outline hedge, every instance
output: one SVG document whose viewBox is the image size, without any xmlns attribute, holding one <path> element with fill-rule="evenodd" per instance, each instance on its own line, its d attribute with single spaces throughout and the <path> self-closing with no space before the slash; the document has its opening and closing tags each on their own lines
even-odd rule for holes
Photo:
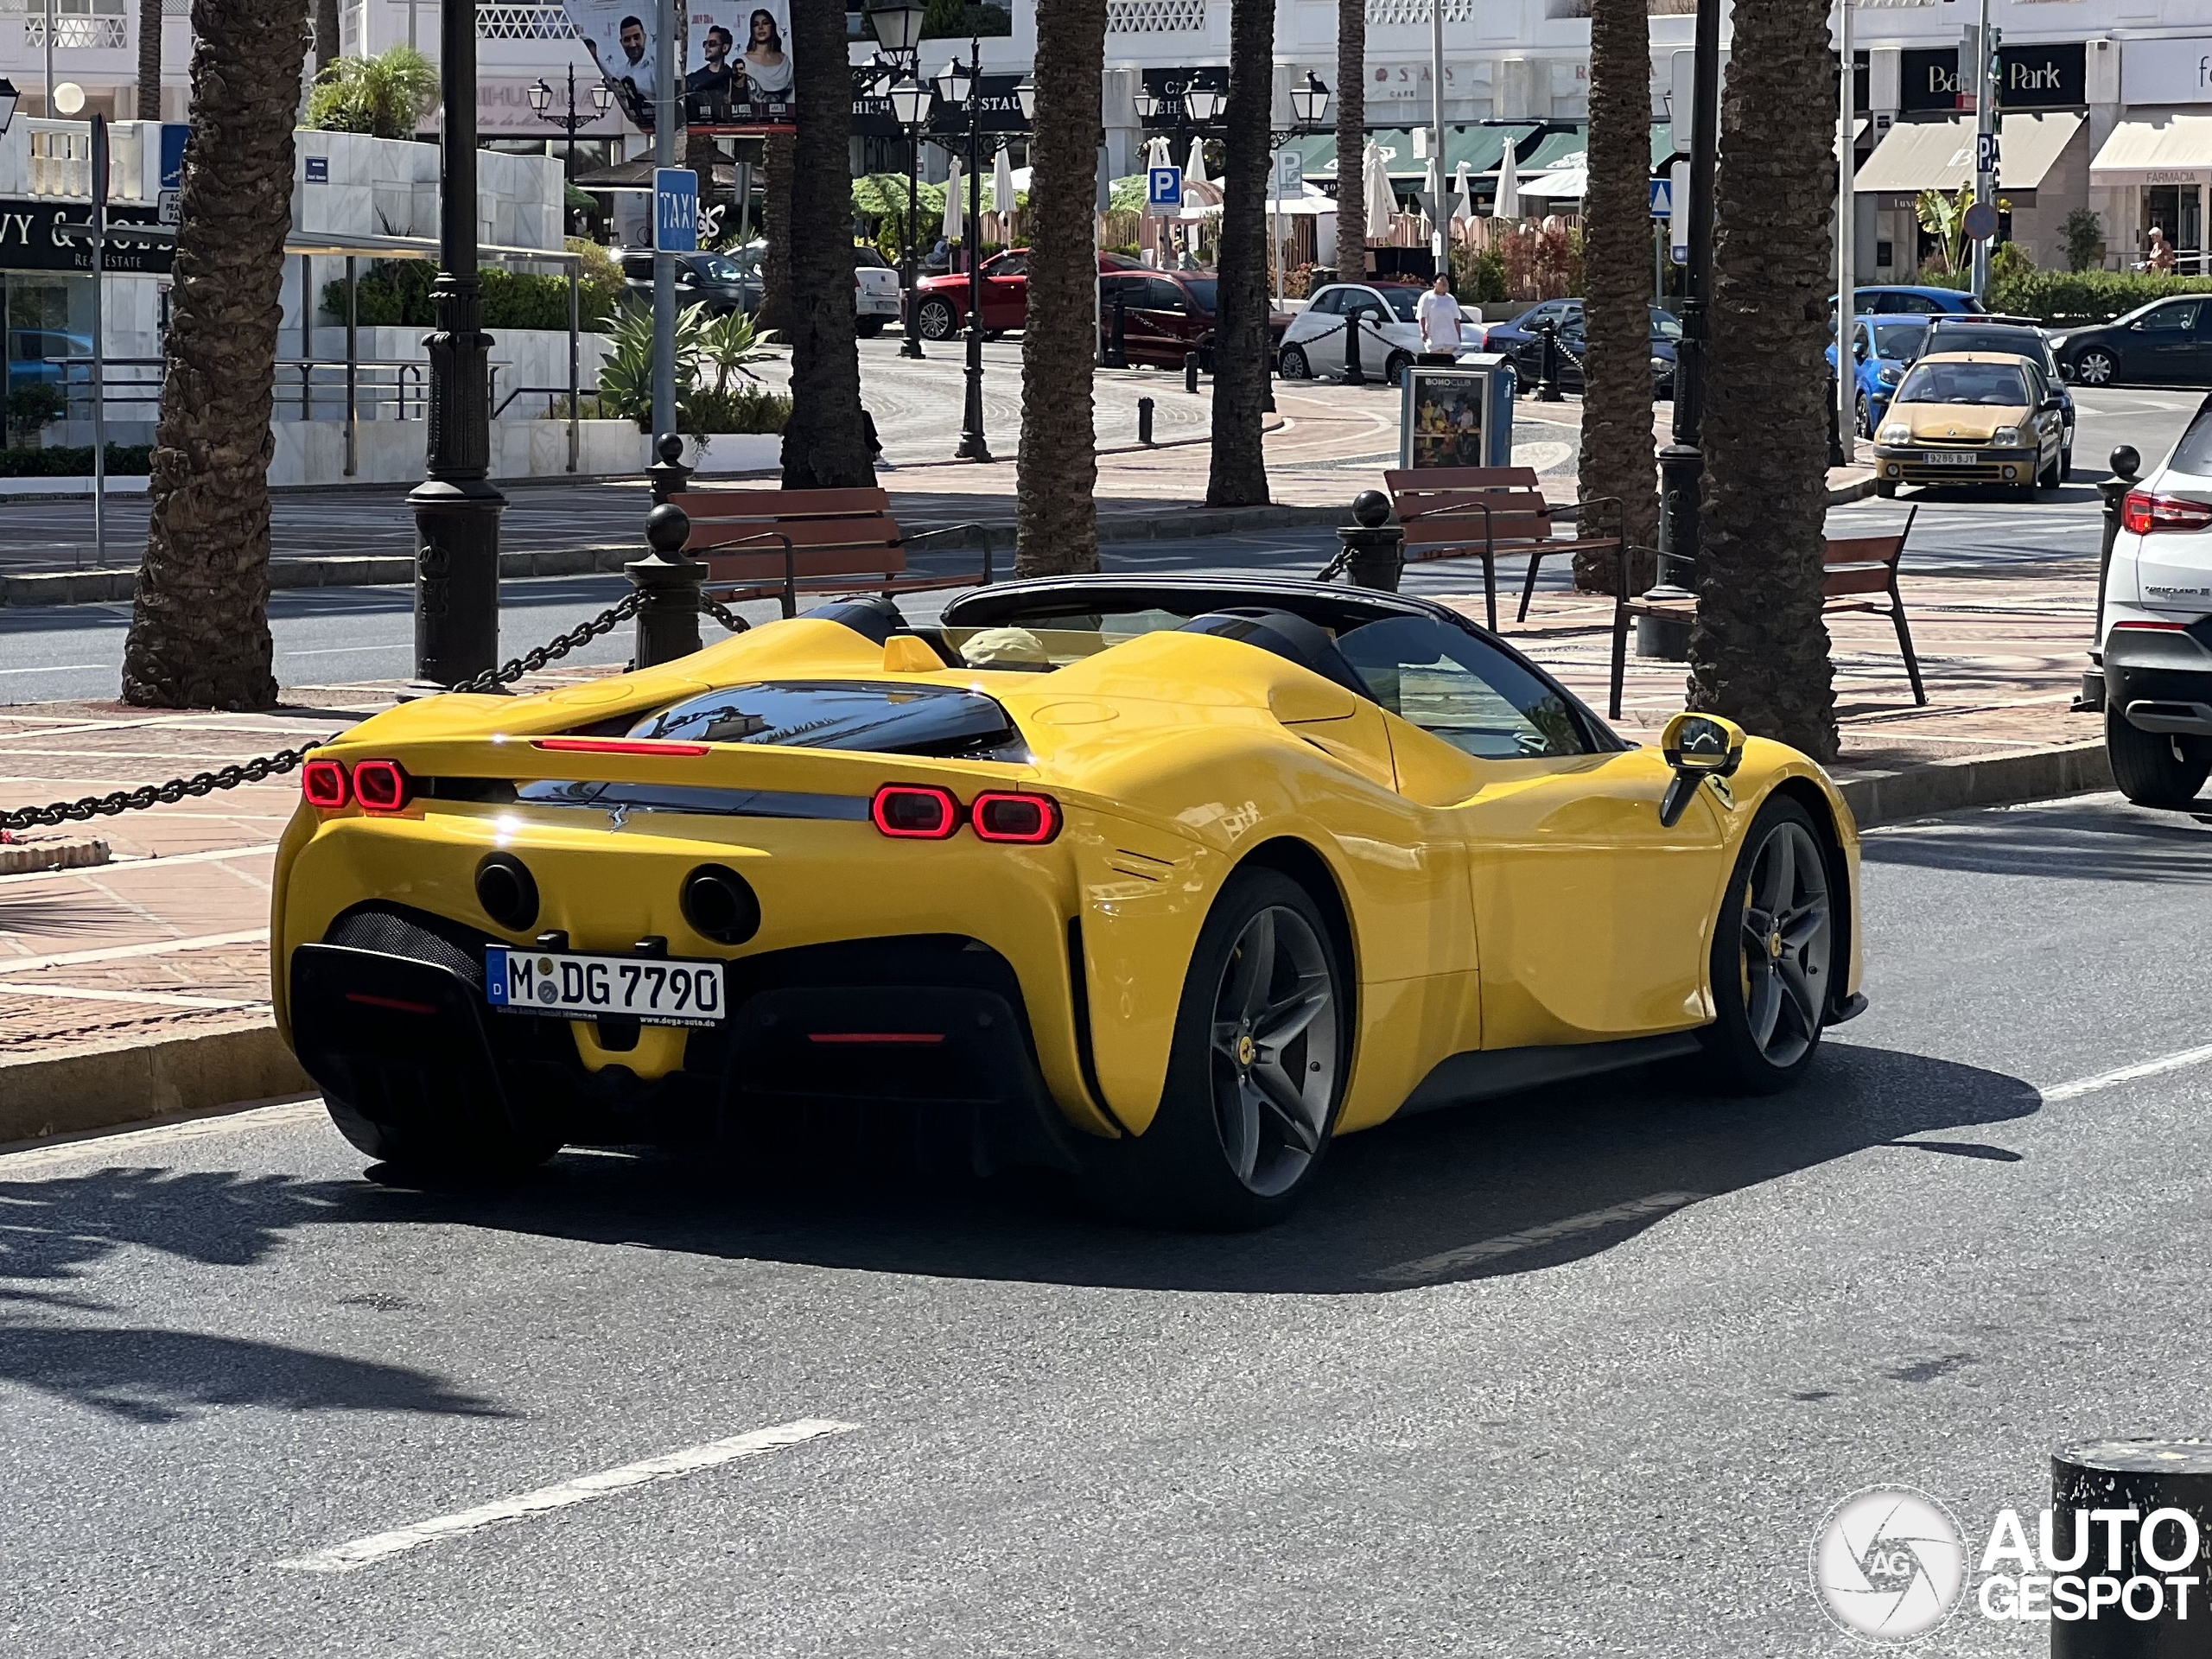
<svg viewBox="0 0 2212 1659">
<path fill-rule="evenodd" d="M 480 270 L 484 327 L 490 330 L 540 329 L 563 333 L 569 326 L 568 281 L 566 276 L 512 271 L 496 266 Z M 356 316 L 360 326 L 435 327 L 431 290 L 438 270 L 432 261 L 377 261 L 359 278 Z M 580 327 L 590 331 L 602 327 L 620 294 L 606 292 L 604 284 L 586 281 L 579 294 Z M 343 320 L 346 306 L 346 285 L 341 278 L 327 283 L 321 293 L 324 315 Z"/>
<path fill-rule="evenodd" d="M 1991 311 L 2031 316 L 2050 326 L 2074 326 L 2102 322 L 2157 300 L 2177 295 L 2212 291 L 2212 279 L 2138 272 L 2031 270 L 1993 282 L 1986 300 Z"/>
<path fill-rule="evenodd" d="M 91 445 L 51 447 L 41 448 L 0 448 L 0 477 L 91 477 L 94 454 Z M 147 476 L 150 470 L 151 446 L 109 443 L 105 452 L 105 471 L 111 476 Z"/>
</svg>

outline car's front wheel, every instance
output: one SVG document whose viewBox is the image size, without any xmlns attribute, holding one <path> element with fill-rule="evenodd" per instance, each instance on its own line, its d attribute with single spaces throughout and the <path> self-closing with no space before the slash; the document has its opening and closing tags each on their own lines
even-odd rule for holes
<svg viewBox="0 0 2212 1659">
<path fill-rule="evenodd" d="M 1249 1229 L 1282 1219 L 1311 1185 L 1328 1147 L 1351 1057 L 1348 976 L 1326 920 L 1307 890 L 1278 871 L 1252 868 L 1231 877 L 1200 930 L 1184 987 L 1160 1109 L 1142 1135 L 1101 1148 L 1113 1207 L 1182 1225 L 1216 1230 Z"/>
<path fill-rule="evenodd" d="M 921 303 L 918 314 L 918 330 L 925 339 L 938 341 L 950 338 L 957 328 L 957 317 L 953 307 L 942 299 L 927 299 Z"/>
<path fill-rule="evenodd" d="M 2108 702 L 2106 710 L 2106 739 L 2108 759 L 2115 781 L 2124 796 L 2133 804 L 2158 807 L 2180 807 L 2193 801 L 2212 772 L 2212 738 L 2145 732 L 2134 726 L 2118 708 Z"/>
<path fill-rule="evenodd" d="M 1404 376 L 1412 365 L 1412 356 L 1403 352 L 1394 352 L 1388 357 L 1384 366 L 1383 378 L 1389 385 L 1397 386 L 1402 384 Z"/>
<path fill-rule="evenodd" d="M 2113 385 L 2117 374 L 2117 361 L 2113 353 L 2103 348 L 2092 348 L 2083 352 L 2075 363 L 2075 377 L 2079 384 L 2094 387 L 2101 387 Z"/>
<path fill-rule="evenodd" d="M 1831 872 L 1818 830 L 1804 807 L 1779 797 L 1764 805 L 1745 839 L 1714 930 L 1710 966 L 1716 1020 L 1701 1033 L 1707 1065 L 1717 1084 L 1734 1093 L 1772 1093 L 1793 1084 L 1808 1066 L 1821 1039 L 1839 965 Z"/>
<path fill-rule="evenodd" d="M 857 319 L 855 327 L 858 335 L 864 338 L 871 338 L 880 334 L 885 327 L 885 319 L 879 316 Z"/>
<path fill-rule="evenodd" d="M 1281 348 L 1279 361 L 1279 374 L 1283 379 L 1303 380 L 1312 378 L 1311 365 L 1303 348 L 1294 344 Z"/>
<path fill-rule="evenodd" d="M 1872 439 L 1875 432 L 1875 423 L 1872 410 L 1870 400 L 1864 391 L 1859 394 L 1856 405 L 1856 423 L 1858 435 L 1865 439 Z"/>
</svg>

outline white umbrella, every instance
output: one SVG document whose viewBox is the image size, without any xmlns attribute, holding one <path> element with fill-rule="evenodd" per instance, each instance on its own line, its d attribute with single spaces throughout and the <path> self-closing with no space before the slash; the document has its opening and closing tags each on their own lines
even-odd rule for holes
<svg viewBox="0 0 2212 1659">
<path fill-rule="evenodd" d="M 1587 196 L 1589 176 L 1586 166 L 1571 166 L 1548 170 L 1520 187 L 1520 193 L 1528 196 L 1548 199 L 1580 200 Z"/>
<path fill-rule="evenodd" d="M 1493 209 L 1495 217 L 1517 220 L 1521 216 L 1517 163 L 1513 139 L 1510 135 L 1500 162 L 1496 198 Z"/>
<path fill-rule="evenodd" d="M 1455 192 L 1457 199 L 1451 211 L 1453 221 L 1471 220 L 1474 216 L 1469 163 L 1462 160 L 1456 168 Z"/>
<path fill-rule="evenodd" d="M 1001 216 L 1011 214 L 1016 207 L 1016 189 L 1014 181 L 1009 149 L 1001 147 L 997 152 L 993 183 L 993 207 Z"/>
<path fill-rule="evenodd" d="M 1366 200 L 1365 215 L 1370 238 L 1378 234 L 1387 234 L 1390 222 L 1398 212 L 1397 200 L 1390 183 L 1387 161 L 1379 146 L 1370 142 L 1366 147 L 1364 190 Z"/>
<path fill-rule="evenodd" d="M 964 223 L 964 199 L 961 168 L 956 156 L 952 161 L 949 175 L 944 186 L 945 203 L 942 230 L 947 242 L 957 242 L 963 239 Z"/>
<path fill-rule="evenodd" d="M 1147 168 L 1173 166 L 1168 140 L 1163 137 L 1155 137 L 1147 143 Z"/>
<path fill-rule="evenodd" d="M 1194 183 L 1202 185 L 1210 181 L 1205 168 L 1202 140 L 1194 137 L 1184 169 L 1184 181 L 1186 188 Z"/>
</svg>

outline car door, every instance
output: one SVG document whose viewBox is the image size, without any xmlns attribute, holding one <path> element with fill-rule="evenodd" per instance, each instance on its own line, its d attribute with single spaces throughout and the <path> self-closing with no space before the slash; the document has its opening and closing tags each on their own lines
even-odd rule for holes
<svg viewBox="0 0 2212 1659">
<path fill-rule="evenodd" d="M 1343 376 L 1346 364 L 1342 307 L 1349 289 L 1338 285 L 1325 289 L 1309 303 L 1287 338 L 1286 344 L 1295 344 L 1306 355 L 1311 372 L 1317 378 Z"/>
<path fill-rule="evenodd" d="M 1377 378 L 1395 347 L 1384 332 L 1394 314 L 1382 296 L 1372 289 L 1362 286 L 1346 289 L 1345 314 L 1348 318 L 1346 351 L 1351 349 L 1349 329 L 1355 326 L 1358 331 L 1358 353 L 1363 375 Z"/>
<path fill-rule="evenodd" d="M 1149 276 L 1144 279 L 1144 311 L 1146 336 L 1150 348 L 1150 360 L 1179 368 L 1188 349 L 1189 306 L 1180 285 L 1166 277 Z"/>
<path fill-rule="evenodd" d="M 985 264 L 982 314 L 986 331 L 994 333 L 1020 329 L 1025 325 L 1027 289 L 1027 252 L 1018 251 L 1004 253 Z"/>
<path fill-rule="evenodd" d="M 1338 643 L 1385 709 L 1400 793 L 1439 810 L 1466 850 L 1480 964 L 1484 1049 L 1603 1040 L 1688 1027 L 1707 1019 L 1704 980 L 1726 849 L 1725 822 L 1710 790 L 1701 789 L 1675 826 L 1661 826 L 1658 809 L 1672 775 L 1656 747 L 1618 751 L 1592 719 L 1521 660 L 1467 631 L 1433 618 L 1402 616 L 1347 631 Z"/>
</svg>

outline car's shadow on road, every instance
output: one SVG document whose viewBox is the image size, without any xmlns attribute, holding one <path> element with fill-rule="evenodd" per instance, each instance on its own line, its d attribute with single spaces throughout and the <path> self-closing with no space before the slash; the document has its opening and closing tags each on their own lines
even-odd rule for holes
<svg viewBox="0 0 2212 1659">
<path fill-rule="evenodd" d="M 2212 799 L 2187 812 L 2114 805 L 2107 798 L 2093 805 L 2079 802 L 1960 814 L 1893 833 L 1871 833 L 1861 844 L 1865 862 L 1987 874 L 2184 885 L 2212 882 Z"/>
</svg>

